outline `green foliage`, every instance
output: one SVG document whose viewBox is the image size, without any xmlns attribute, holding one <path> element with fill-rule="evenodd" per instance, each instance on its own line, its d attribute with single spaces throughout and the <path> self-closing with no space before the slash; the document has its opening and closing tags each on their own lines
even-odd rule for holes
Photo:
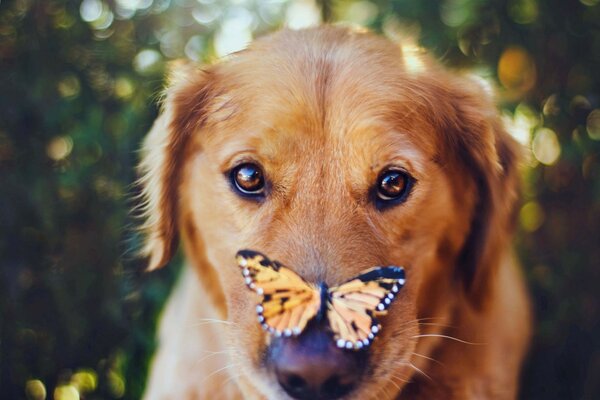
<svg viewBox="0 0 600 400">
<path fill-rule="evenodd" d="M 599 398 L 600 335 L 598 287 L 600 264 L 600 6 L 598 0 L 453 0 L 437 1 L 405 0 L 319 1 L 320 10 L 309 1 L 111 0 L 0 0 L 0 294 L 0 386 L 3 398 L 39 398 L 44 389 L 49 397 L 64 398 L 75 388 L 86 399 L 140 398 L 152 352 L 156 318 L 178 272 L 176 267 L 145 275 L 142 262 L 133 256 L 140 240 L 129 211 L 135 203 L 135 166 L 139 144 L 156 115 L 165 61 L 184 56 L 203 63 L 241 47 L 251 37 L 278 27 L 284 22 L 298 27 L 317 17 L 365 25 L 394 38 L 400 31 L 413 33 L 421 44 L 454 68 L 470 68 L 497 88 L 510 131 L 523 143 L 530 158 L 525 169 L 524 198 L 517 244 L 530 283 L 537 316 L 535 337 L 523 381 L 522 398 Z"/>
</svg>

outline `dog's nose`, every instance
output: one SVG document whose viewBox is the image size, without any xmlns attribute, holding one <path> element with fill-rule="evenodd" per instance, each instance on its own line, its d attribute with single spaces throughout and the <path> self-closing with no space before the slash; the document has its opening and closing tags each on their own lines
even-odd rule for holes
<svg viewBox="0 0 600 400">
<path fill-rule="evenodd" d="M 359 351 L 343 350 L 336 347 L 330 335 L 320 329 L 307 329 L 302 335 L 296 338 L 278 338 L 274 340 L 269 348 L 269 354 L 268 361 L 281 387 L 292 397 L 296 399 L 337 399 L 349 393 L 356 384 L 366 364 L 365 351 Z"/>
</svg>

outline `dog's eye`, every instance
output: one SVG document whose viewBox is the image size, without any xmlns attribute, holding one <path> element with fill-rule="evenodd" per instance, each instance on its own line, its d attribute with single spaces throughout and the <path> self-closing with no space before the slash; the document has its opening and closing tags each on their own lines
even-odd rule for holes
<svg viewBox="0 0 600 400">
<path fill-rule="evenodd" d="M 257 165 L 253 163 L 244 163 L 231 170 L 230 177 L 232 183 L 235 189 L 241 194 L 249 196 L 258 196 L 264 194 L 265 182 L 264 175 L 261 168 Z"/>
<path fill-rule="evenodd" d="M 401 203 L 406 199 L 412 187 L 414 180 L 408 173 L 399 169 L 388 169 L 381 173 L 378 178 L 375 189 L 375 201 L 378 208 L 382 208 L 386 206 Z"/>
</svg>

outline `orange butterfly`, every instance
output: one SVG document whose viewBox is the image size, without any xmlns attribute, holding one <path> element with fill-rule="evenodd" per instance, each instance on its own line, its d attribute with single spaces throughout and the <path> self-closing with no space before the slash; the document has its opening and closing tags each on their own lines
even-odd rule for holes
<svg viewBox="0 0 600 400">
<path fill-rule="evenodd" d="M 306 281 L 296 273 L 277 262 L 269 260 L 264 254 L 250 250 L 241 250 L 236 256 L 247 286 L 261 296 L 261 301 L 257 306 L 258 319 L 264 329 L 277 336 L 295 336 L 300 334 L 312 318 L 326 315 L 337 347 L 357 350 L 369 345 L 381 328 L 375 316 L 383 315 L 406 280 L 403 267 L 377 267 L 369 269 L 339 286 L 328 288 L 324 282 L 318 285 Z"/>
</svg>

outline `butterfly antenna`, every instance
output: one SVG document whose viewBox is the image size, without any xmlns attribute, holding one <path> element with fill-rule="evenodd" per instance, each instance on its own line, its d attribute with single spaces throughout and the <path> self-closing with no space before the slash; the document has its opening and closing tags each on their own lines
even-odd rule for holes
<svg viewBox="0 0 600 400">
<path fill-rule="evenodd" d="M 329 289 L 326 283 L 321 281 L 318 285 L 320 293 L 320 306 L 319 311 L 316 318 L 319 322 L 321 321 L 326 317 L 327 305 L 329 298 Z"/>
</svg>

